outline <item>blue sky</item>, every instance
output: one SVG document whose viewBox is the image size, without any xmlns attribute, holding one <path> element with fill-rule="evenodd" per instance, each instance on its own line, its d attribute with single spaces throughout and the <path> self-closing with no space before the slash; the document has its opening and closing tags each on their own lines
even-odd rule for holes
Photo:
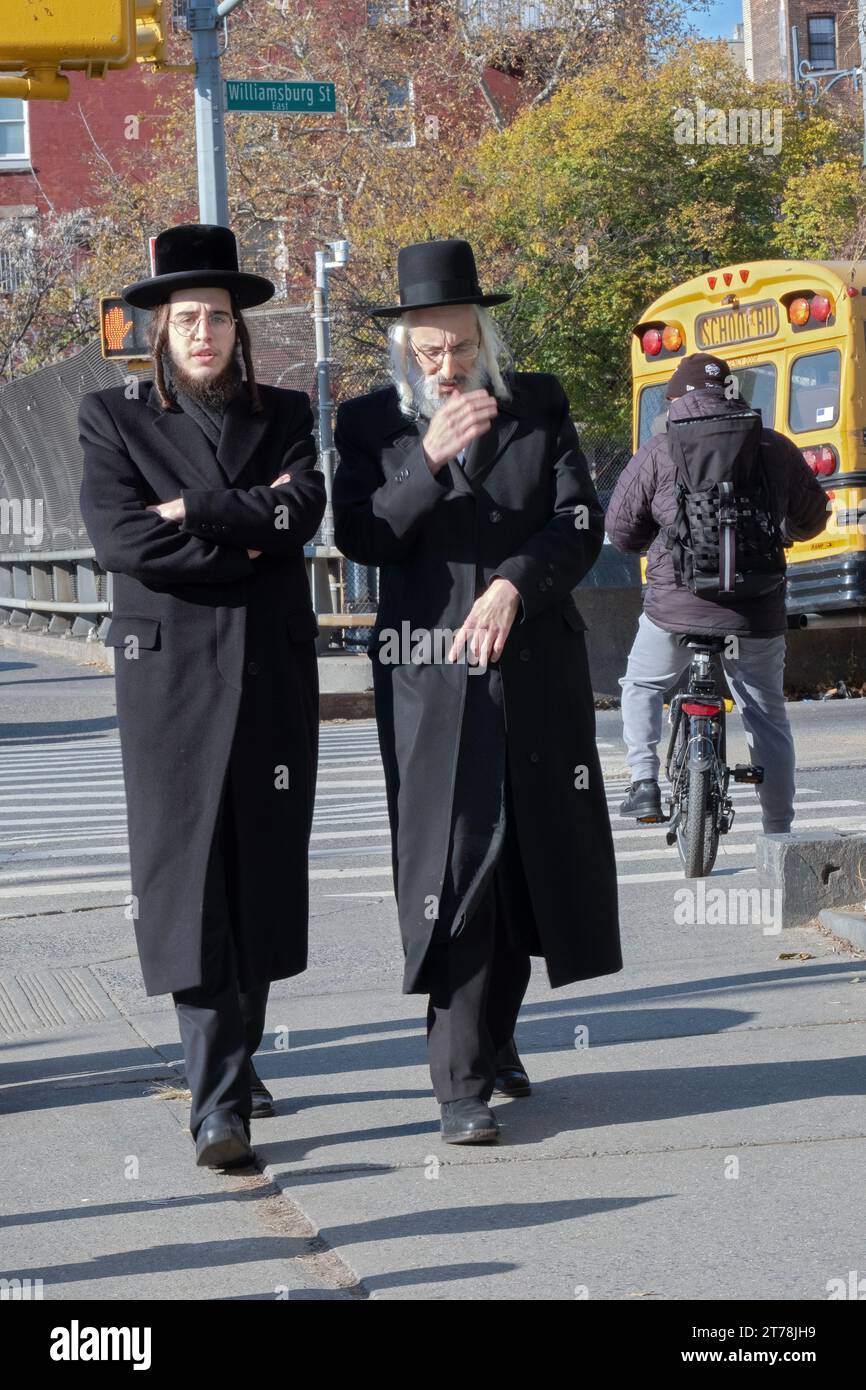
<svg viewBox="0 0 866 1390">
<path fill-rule="evenodd" d="M 729 38 L 733 37 L 734 25 L 743 21 L 742 0 L 717 0 L 706 13 L 696 12 L 691 16 L 691 23 L 703 36 Z"/>
</svg>

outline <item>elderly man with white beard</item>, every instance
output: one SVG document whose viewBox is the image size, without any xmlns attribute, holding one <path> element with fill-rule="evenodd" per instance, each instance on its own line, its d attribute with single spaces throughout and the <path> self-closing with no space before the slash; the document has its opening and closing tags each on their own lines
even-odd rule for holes
<svg viewBox="0 0 866 1390">
<path fill-rule="evenodd" d="M 428 994 L 428 1061 L 446 1143 L 494 1143 L 502 1132 L 489 1100 L 530 1095 L 530 1081 L 516 1049 L 515 1027 L 535 955 L 544 956 L 551 987 L 621 970 L 613 844 L 595 738 L 594 708 L 581 618 L 571 592 L 593 565 L 602 544 L 603 517 L 561 385 L 551 374 L 513 372 L 488 307 L 511 296 L 482 294 L 470 243 L 455 239 L 405 246 L 397 258 L 401 303 L 372 311 L 390 319 L 391 385 L 340 405 L 337 418 L 338 467 L 333 496 L 337 545 L 349 559 L 380 568 L 380 604 L 370 640 L 377 723 L 385 772 L 396 900 L 405 958 L 403 991 Z"/>
</svg>

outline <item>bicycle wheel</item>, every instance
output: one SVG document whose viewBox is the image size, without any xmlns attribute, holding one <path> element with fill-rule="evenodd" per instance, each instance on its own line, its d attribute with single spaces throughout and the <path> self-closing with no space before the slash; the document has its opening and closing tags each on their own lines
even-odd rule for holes
<svg viewBox="0 0 866 1390">
<path fill-rule="evenodd" d="M 711 802 L 711 769 L 700 769 L 692 767 L 688 775 L 688 799 L 685 815 L 677 829 L 677 845 L 687 878 L 701 878 L 711 873 L 717 853 L 719 837 Z"/>
</svg>

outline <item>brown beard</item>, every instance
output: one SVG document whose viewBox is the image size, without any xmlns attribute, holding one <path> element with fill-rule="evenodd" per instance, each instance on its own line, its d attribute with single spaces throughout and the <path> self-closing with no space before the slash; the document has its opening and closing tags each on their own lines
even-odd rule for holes
<svg viewBox="0 0 866 1390">
<path fill-rule="evenodd" d="M 233 354 L 225 368 L 217 376 L 207 379 L 198 379 L 189 374 L 172 356 L 169 366 L 171 381 L 200 405 L 222 411 L 238 391 L 243 379 L 240 365 Z"/>
</svg>

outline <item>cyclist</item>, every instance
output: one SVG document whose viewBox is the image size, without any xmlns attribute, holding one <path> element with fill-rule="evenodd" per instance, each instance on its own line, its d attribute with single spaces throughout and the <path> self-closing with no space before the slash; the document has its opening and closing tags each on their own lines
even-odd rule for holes
<svg viewBox="0 0 866 1390">
<path fill-rule="evenodd" d="M 784 573 L 780 573 L 777 587 L 761 597 L 722 603 L 698 596 L 679 581 L 668 537 L 677 517 L 676 470 L 665 433 L 656 434 L 644 443 L 621 474 L 610 501 L 605 522 L 608 539 L 623 552 L 647 552 L 647 580 L 642 613 L 621 686 L 623 730 L 631 783 L 619 814 L 648 822 L 662 817 L 657 748 L 661 733 L 664 693 L 675 685 L 691 658 L 681 639 L 690 634 L 727 639 L 721 657 L 730 690 L 741 716 L 752 763 L 766 768 L 765 780 L 758 787 L 764 833 L 788 832 L 793 818 L 795 755 L 783 694 L 786 622 Z M 762 432 L 761 455 L 769 505 L 785 545 L 812 538 L 823 530 L 827 521 L 826 496 L 796 446 L 783 435 L 766 427 Z M 726 361 L 697 352 L 681 360 L 666 388 L 670 423 L 744 410 Z"/>
</svg>

